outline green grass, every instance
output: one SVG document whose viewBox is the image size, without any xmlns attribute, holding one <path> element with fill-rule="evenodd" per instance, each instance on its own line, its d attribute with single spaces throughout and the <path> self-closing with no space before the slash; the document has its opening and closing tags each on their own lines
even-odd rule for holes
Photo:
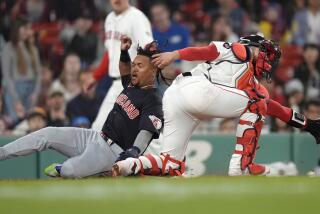
<svg viewBox="0 0 320 214">
<path fill-rule="evenodd" d="M 227 213 L 238 214 L 246 213 L 265 214 L 281 213 L 285 214 L 304 213 L 320 213 L 320 178 L 294 177 L 269 178 L 265 177 L 205 177 L 189 179 L 178 178 L 178 179 L 144 177 L 146 178 L 97 179 L 75 180 L 0 180 L 0 214 L 35 214 L 39 213 L 48 214 L 80 213 L 93 214 L 125 213 L 129 214 L 134 213 L 162 214 L 171 213 L 210 213 L 223 214 Z"/>
</svg>

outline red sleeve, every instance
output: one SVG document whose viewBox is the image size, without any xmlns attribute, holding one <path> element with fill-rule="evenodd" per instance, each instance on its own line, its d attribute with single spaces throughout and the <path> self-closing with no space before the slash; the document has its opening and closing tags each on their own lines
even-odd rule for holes
<svg viewBox="0 0 320 214">
<path fill-rule="evenodd" d="M 101 61 L 100 60 L 100 64 L 98 66 L 94 71 L 93 76 L 95 80 L 101 80 L 108 72 L 109 63 L 109 59 L 108 52 L 105 52 Z"/>
<path fill-rule="evenodd" d="M 287 107 L 283 106 L 279 103 L 271 99 L 269 99 L 267 103 L 267 115 L 277 118 L 278 118 L 282 121 L 286 123 L 288 123 L 291 119 L 293 111 L 293 110 Z"/>
<path fill-rule="evenodd" d="M 219 55 L 219 53 L 216 46 L 213 44 L 211 44 L 211 45 L 203 47 L 190 47 L 178 50 L 180 57 L 181 60 L 194 61 L 212 61 L 216 59 Z"/>
</svg>

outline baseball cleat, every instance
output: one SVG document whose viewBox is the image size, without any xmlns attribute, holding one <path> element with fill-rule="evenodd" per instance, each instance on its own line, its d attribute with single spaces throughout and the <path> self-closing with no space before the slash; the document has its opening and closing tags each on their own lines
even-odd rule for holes
<svg viewBox="0 0 320 214">
<path fill-rule="evenodd" d="M 317 144 L 320 144 L 320 118 L 316 120 L 307 119 L 307 124 L 305 129 L 304 130 L 310 133 L 315 139 Z"/>
<path fill-rule="evenodd" d="M 252 163 L 246 168 L 248 169 L 248 173 L 249 175 L 260 176 L 264 176 L 270 173 L 270 168 L 266 166 L 260 164 Z"/>
<path fill-rule="evenodd" d="M 54 177 L 60 177 L 60 173 L 61 165 L 62 164 L 54 163 L 49 166 L 45 168 L 44 172 L 47 176 Z"/>
</svg>

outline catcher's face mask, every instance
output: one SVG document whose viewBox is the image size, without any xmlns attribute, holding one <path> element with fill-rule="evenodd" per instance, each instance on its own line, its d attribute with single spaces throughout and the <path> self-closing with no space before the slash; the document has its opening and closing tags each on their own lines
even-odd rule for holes
<svg viewBox="0 0 320 214">
<path fill-rule="evenodd" d="M 281 51 L 279 45 L 273 41 L 271 40 L 263 40 L 265 41 L 261 42 L 259 49 L 259 52 L 263 52 L 264 54 L 264 61 L 271 65 L 271 70 L 269 70 L 263 69 L 262 74 L 265 79 L 269 82 L 271 82 L 271 78 L 272 74 L 278 66 L 281 55 Z"/>
</svg>

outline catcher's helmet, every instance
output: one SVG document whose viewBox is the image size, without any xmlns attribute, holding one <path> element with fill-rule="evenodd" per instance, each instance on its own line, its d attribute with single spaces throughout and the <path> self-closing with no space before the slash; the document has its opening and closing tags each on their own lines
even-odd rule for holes
<svg viewBox="0 0 320 214">
<path fill-rule="evenodd" d="M 272 70 L 270 71 L 266 71 L 266 69 L 263 73 L 263 76 L 267 78 L 266 79 L 270 81 L 272 72 L 274 71 L 278 64 L 281 56 L 281 50 L 279 44 L 272 40 L 265 39 L 263 36 L 257 35 L 251 35 L 249 36 L 241 37 L 239 41 L 239 43 L 250 46 L 253 46 L 259 48 L 259 52 L 260 51 L 266 54 L 265 55 L 264 61 L 265 60 L 272 66 Z"/>
</svg>

